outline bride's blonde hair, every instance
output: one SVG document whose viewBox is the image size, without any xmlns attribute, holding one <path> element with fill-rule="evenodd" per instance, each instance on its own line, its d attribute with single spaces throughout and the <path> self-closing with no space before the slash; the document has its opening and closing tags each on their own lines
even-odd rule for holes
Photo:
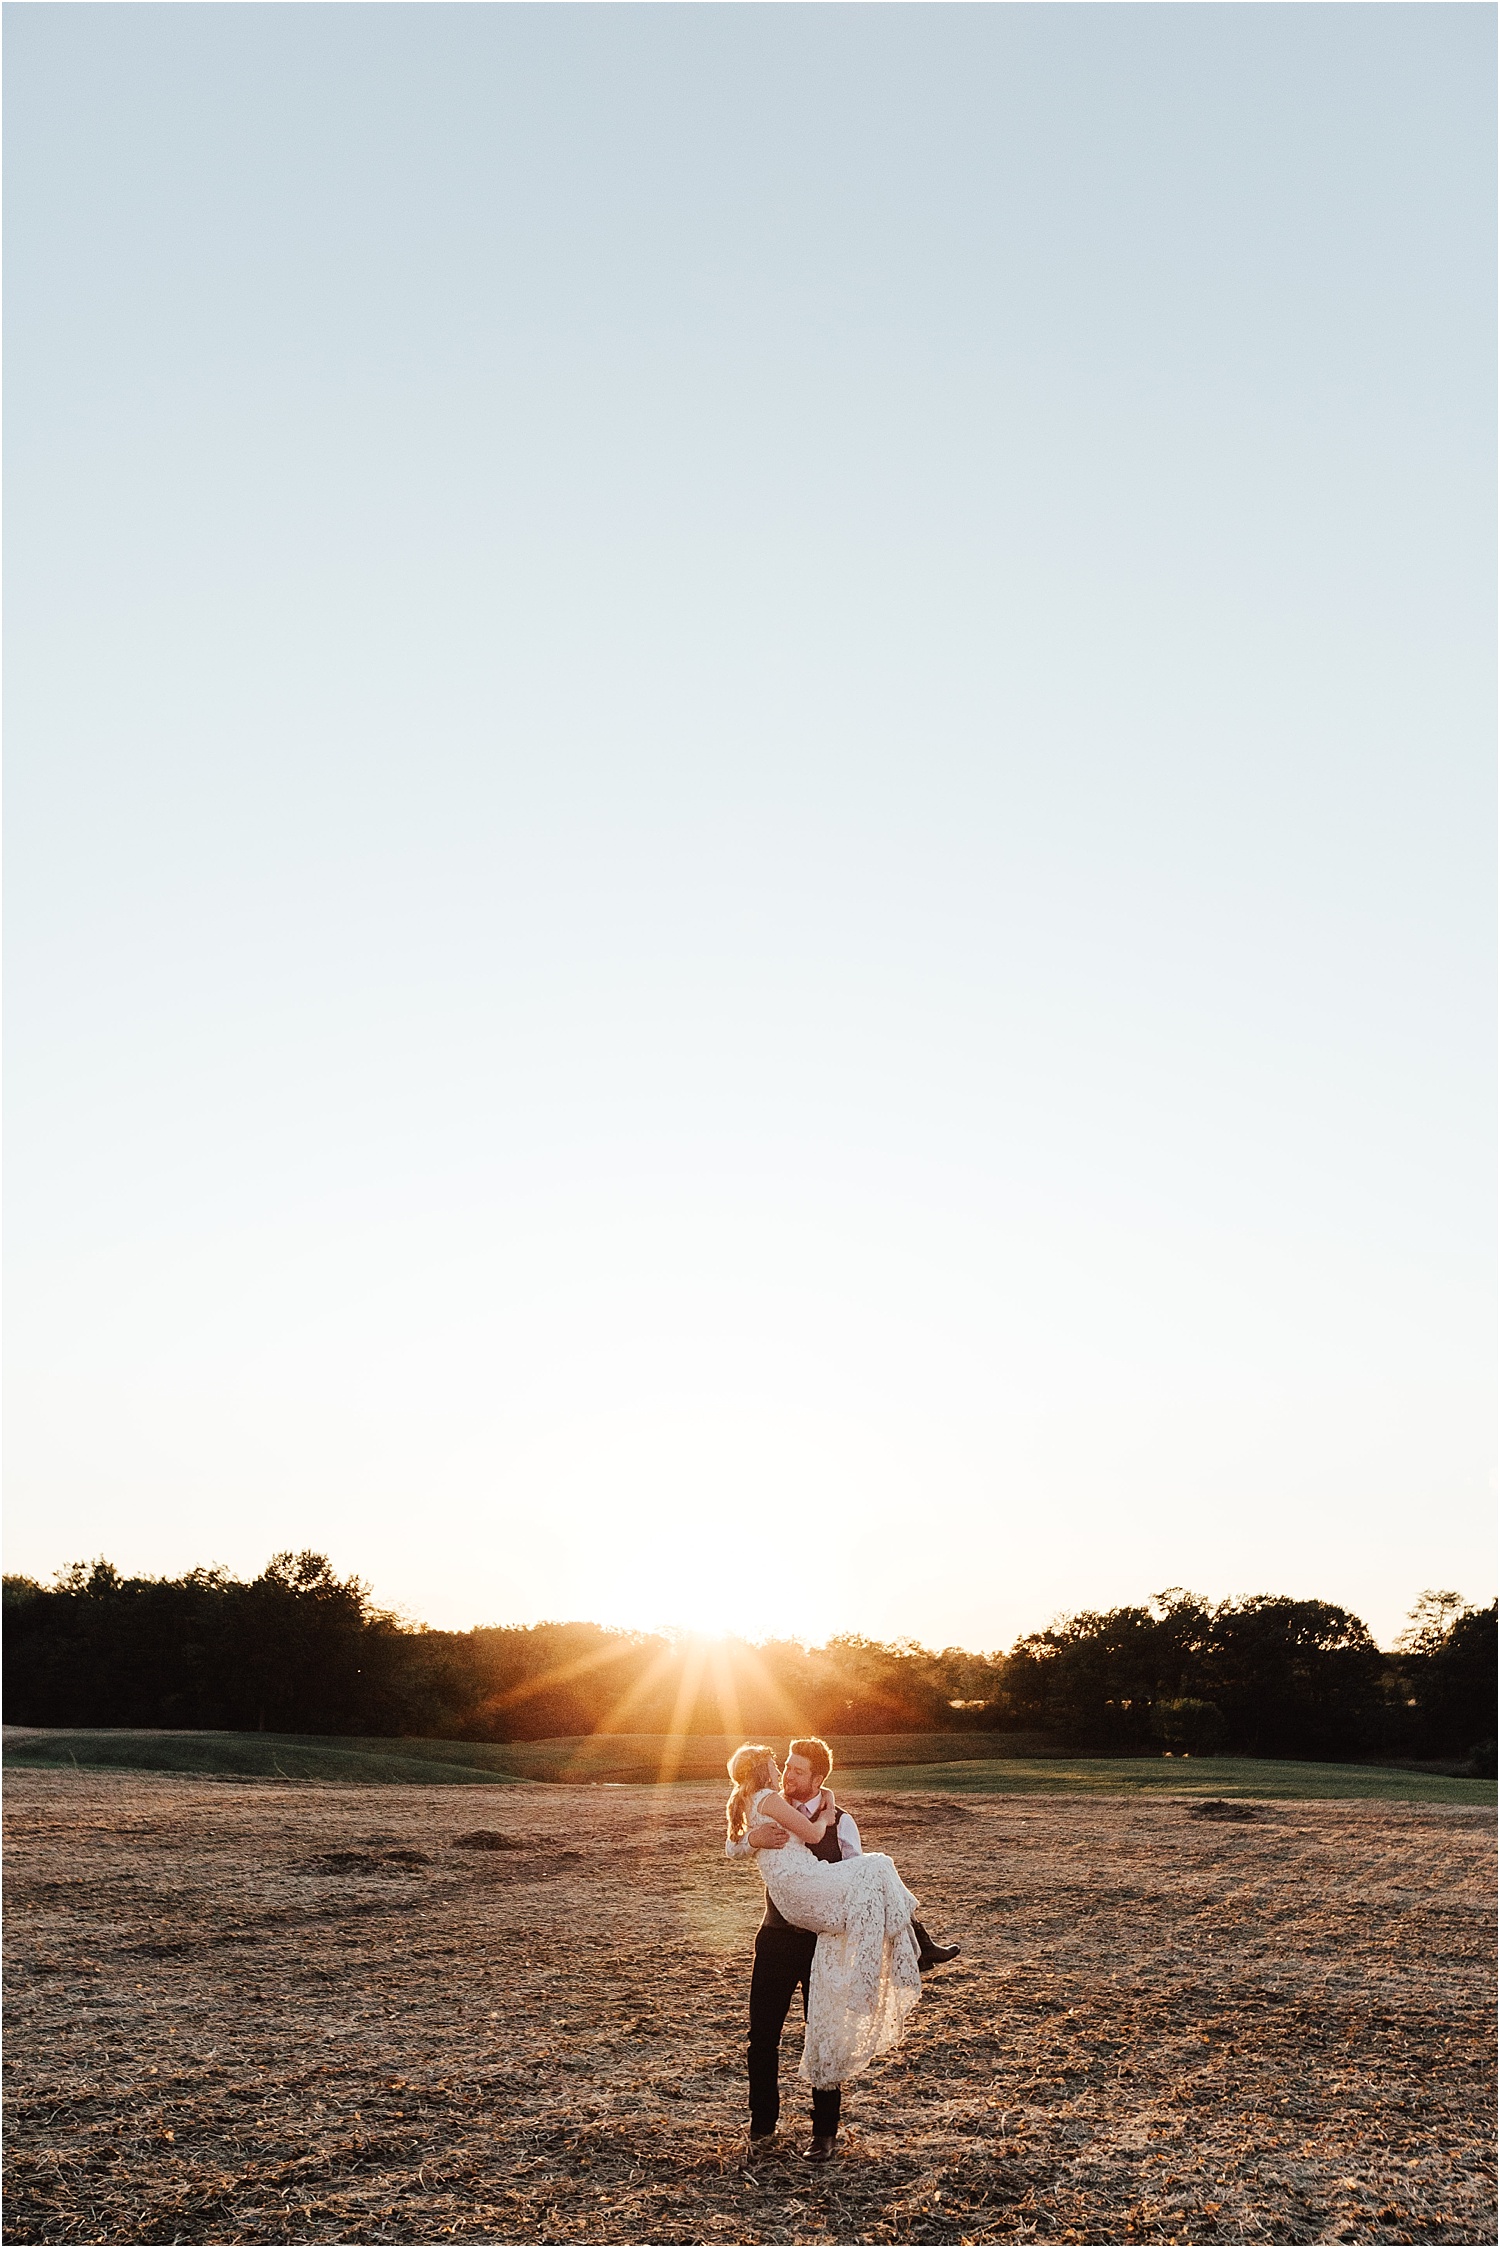
<svg viewBox="0 0 1500 2248">
<path fill-rule="evenodd" d="M 774 1751 L 764 1744 L 743 1744 L 728 1760 L 727 1771 L 734 1785 L 726 1806 L 726 1822 L 729 1841 L 738 1841 L 745 1833 L 748 1822 L 748 1805 L 757 1792 L 774 1784 Z"/>
</svg>

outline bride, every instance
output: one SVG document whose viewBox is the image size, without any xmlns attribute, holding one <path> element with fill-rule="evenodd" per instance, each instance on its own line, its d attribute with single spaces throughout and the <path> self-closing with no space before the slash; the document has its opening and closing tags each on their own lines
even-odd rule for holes
<svg viewBox="0 0 1500 2248">
<path fill-rule="evenodd" d="M 767 1820 L 787 1830 L 787 1845 L 755 1854 L 771 1900 L 787 1922 L 818 1934 L 809 1989 L 804 2049 L 799 2074 L 817 2090 L 847 2082 L 899 2041 L 921 1991 L 917 1942 L 911 1921 L 917 1904 L 888 1855 L 870 1852 L 831 1864 L 812 1854 L 839 1816 L 831 1794 L 824 1788 L 825 1808 L 811 1821 L 781 1795 L 781 1775 L 770 1748 L 747 1743 L 730 1757 L 727 1770 L 734 1785 L 725 1810 L 729 1841 L 738 1842 L 752 1824 Z"/>
</svg>

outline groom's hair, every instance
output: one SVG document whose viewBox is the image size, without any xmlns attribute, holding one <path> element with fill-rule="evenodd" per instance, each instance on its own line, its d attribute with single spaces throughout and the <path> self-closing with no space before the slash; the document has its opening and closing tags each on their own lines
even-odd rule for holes
<svg viewBox="0 0 1500 2248">
<path fill-rule="evenodd" d="M 821 1783 L 831 1770 L 834 1759 L 828 1744 L 819 1737 L 793 1739 L 789 1744 L 788 1755 L 804 1757 L 812 1769 L 813 1776 Z"/>
</svg>

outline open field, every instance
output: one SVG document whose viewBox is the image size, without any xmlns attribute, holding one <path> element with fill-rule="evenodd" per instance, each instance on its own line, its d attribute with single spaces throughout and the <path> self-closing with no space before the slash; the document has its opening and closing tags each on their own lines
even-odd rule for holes
<svg viewBox="0 0 1500 2248">
<path fill-rule="evenodd" d="M 109 1768 L 292 1779 L 493 1786 L 518 1779 L 620 1783 L 719 1777 L 735 1740 L 727 1736 L 600 1735 L 514 1743 L 405 1739 L 341 1739 L 256 1733 L 10 1729 L 5 1733 L 5 1764 L 40 1769 Z M 1326 1765 L 1233 1758 L 1062 1759 L 1050 1754 L 1046 1735 L 928 1734 L 834 1737 L 838 1773 L 852 1785 L 1010 1793 L 1134 1792 L 1143 1789 L 1285 1798 L 1375 1798 L 1484 1805 L 1496 1802 L 1495 1781 L 1359 1765 Z"/>
<path fill-rule="evenodd" d="M 758 1881 L 719 1856 L 719 1789 L 368 1787 L 83 1772 L 10 1775 L 9 2239 L 68 2242 L 1491 2241 L 1492 1818 L 1461 1806 L 1271 1801 L 1229 1820 L 1167 1795 L 1012 1797 L 847 1790 L 871 1845 L 892 1848 L 936 1928 L 963 1936 L 965 1956 L 930 1983 L 907 2045 L 849 2091 L 842 2160 L 809 2172 L 784 2141 L 752 2165 L 743 2140 L 742 2040 Z M 805 2117 L 790 2034 L 784 2072 L 790 2122 Z M 463 1847 L 474 1828 L 513 1846 Z"/>
</svg>

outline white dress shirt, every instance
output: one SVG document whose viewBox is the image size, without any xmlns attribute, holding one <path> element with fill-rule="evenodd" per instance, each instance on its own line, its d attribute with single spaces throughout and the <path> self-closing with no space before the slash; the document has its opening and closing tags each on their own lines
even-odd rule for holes
<svg viewBox="0 0 1500 2248">
<path fill-rule="evenodd" d="M 842 1859 L 847 1860 L 862 1853 L 862 1844 L 856 1823 L 846 1810 L 839 1810 L 836 1830 Z M 725 1855 L 729 1858 L 744 1858 L 754 1854 L 747 1838 L 742 1836 L 738 1841 L 726 1840 Z M 820 1788 L 811 1799 L 797 1806 L 809 1820 L 817 1818 L 822 1804 L 823 1792 Z"/>
</svg>

